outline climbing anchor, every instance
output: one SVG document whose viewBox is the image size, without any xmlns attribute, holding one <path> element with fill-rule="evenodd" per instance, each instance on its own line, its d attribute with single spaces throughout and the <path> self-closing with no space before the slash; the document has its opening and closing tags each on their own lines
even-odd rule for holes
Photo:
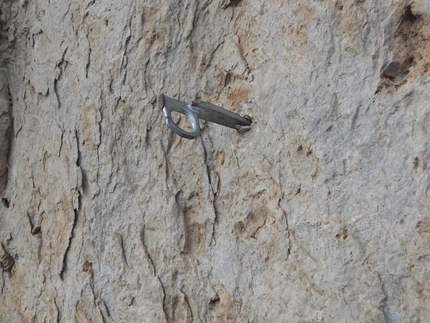
<svg viewBox="0 0 430 323">
<path fill-rule="evenodd" d="M 219 124 L 231 128 L 235 129 L 242 133 L 248 131 L 252 122 L 250 116 L 241 116 L 222 108 L 207 102 L 199 101 L 193 101 L 190 103 L 183 102 L 166 96 L 164 94 L 160 94 L 158 98 L 158 106 L 162 111 L 166 121 L 167 126 L 173 131 L 180 136 L 189 139 L 197 138 L 200 134 L 199 119 L 201 119 Z M 179 127 L 173 120 L 171 114 L 174 111 L 183 114 L 190 120 L 192 127 L 192 131 L 187 131 Z"/>
</svg>

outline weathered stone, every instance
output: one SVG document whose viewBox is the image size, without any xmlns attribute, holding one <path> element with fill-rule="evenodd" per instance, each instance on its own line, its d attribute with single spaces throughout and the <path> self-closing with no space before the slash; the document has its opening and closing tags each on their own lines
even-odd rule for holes
<svg viewBox="0 0 430 323">
<path fill-rule="evenodd" d="M 11 137 L 12 129 L 12 121 L 10 105 L 10 95 L 8 83 L 7 61 L 10 57 L 10 52 L 9 48 L 12 40 L 8 40 L 9 29 L 13 29 L 12 24 L 7 23 L 9 17 L 10 20 L 9 9 L 9 5 L 4 3 L 0 4 L 0 198 L 7 185 L 8 167 L 8 160 Z"/>
<path fill-rule="evenodd" d="M 0 244 L 0 269 L 4 270 L 2 271 L 10 272 L 15 262 L 13 258 L 4 248 L 2 244 Z"/>
<path fill-rule="evenodd" d="M 0 148 L 10 144 L 10 151 L 0 150 L 0 164 L 8 167 L 7 181 L 0 206 L 0 241 L 14 262 L 0 270 L 0 322 L 8 322 L 354 322 L 430 322 L 430 216 L 430 186 L 428 166 L 430 159 L 430 6 L 427 0 L 405 1 L 192 1 L 100 1 L 20 0 L 1 3 L 1 76 L 7 83 L 0 98 L 8 109 L 10 135 L 0 134 Z M 201 123 L 201 136 L 195 140 L 180 139 L 167 128 L 155 100 L 160 93 L 185 101 L 204 100 L 253 118 L 250 132 L 242 133 L 211 123 Z"/>
<path fill-rule="evenodd" d="M 7 73 L 3 70 L 2 72 L 0 69 L 0 196 L 6 188 L 8 172 L 8 160 L 11 137 L 12 129 L 12 121 L 10 107 L 10 101 L 8 85 L 7 80 Z"/>
</svg>

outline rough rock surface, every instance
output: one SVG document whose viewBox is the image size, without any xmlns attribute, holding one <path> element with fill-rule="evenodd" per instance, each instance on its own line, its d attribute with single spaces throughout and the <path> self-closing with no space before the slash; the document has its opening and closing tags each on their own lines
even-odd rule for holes
<svg viewBox="0 0 430 323">
<path fill-rule="evenodd" d="M 1 3 L 0 97 L 0 322 L 430 322 L 430 90 L 430 6 L 428 0 L 403 1 L 385 0 L 292 1 L 234 0 L 210 1 L 182 0 L 134 1 L 6 0 Z M 244 134 L 213 124 L 202 124 L 202 136 L 195 140 L 180 139 L 167 128 L 155 101 L 159 93 L 187 101 L 199 99 L 254 117 L 251 131 Z"/>
</svg>

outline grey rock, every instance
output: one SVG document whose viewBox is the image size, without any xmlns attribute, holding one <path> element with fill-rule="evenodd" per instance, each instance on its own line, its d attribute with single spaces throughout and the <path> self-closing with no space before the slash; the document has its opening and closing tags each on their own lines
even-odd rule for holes
<svg viewBox="0 0 430 323">
<path fill-rule="evenodd" d="M 7 160 L 3 147 L 0 163 L 9 169 L 0 207 L 0 242 L 15 263 L 0 272 L 0 322 L 9 322 L 351 322 L 430 322 L 430 217 L 429 163 L 430 157 L 430 7 L 427 0 L 418 0 L 407 6 L 404 1 L 175 1 L 39 1 L 2 2 L 2 70 L 6 71 L 8 92 L 0 92 L 9 111 L 9 136 L 0 135 L 0 148 L 11 142 Z M 188 102 L 200 99 L 253 118 L 250 132 L 242 133 L 210 123 L 201 123 L 201 137 L 194 140 L 181 139 L 167 128 L 155 100 L 160 93 Z"/>
</svg>

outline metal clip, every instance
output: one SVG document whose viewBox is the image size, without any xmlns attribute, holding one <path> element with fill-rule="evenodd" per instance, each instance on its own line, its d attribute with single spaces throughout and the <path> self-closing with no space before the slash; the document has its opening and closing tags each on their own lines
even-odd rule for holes
<svg viewBox="0 0 430 323">
<path fill-rule="evenodd" d="M 199 119 L 201 119 L 212 122 L 244 132 L 248 131 L 252 122 L 250 117 L 247 116 L 243 117 L 232 112 L 207 102 L 199 101 L 195 101 L 188 103 L 173 99 L 162 94 L 158 97 L 158 106 L 162 111 L 166 121 L 167 126 L 173 131 L 180 136 L 189 139 L 197 138 L 200 134 Z M 172 119 L 171 114 L 174 111 L 184 114 L 190 121 L 192 126 L 192 131 L 186 131 L 180 128 Z"/>
</svg>

